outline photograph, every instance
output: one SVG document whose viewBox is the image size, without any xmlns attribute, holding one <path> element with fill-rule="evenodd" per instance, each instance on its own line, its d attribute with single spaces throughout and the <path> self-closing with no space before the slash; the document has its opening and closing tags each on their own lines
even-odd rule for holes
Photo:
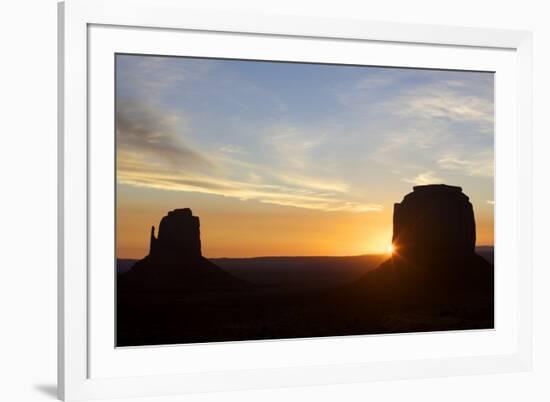
<svg viewBox="0 0 550 402">
<path fill-rule="evenodd" d="M 0 402 L 96 401 L 119 402 L 474 402 L 550 402 L 549 244 L 550 240 L 550 98 L 550 25 L 544 2 L 468 1 L 452 4 L 434 0 L 373 2 L 294 0 L 25 0 L 4 3 L 2 75 L 2 213 L 1 370 Z"/>
<path fill-rule="evenodd" d="M 258 60 L 229 59 L 119 53 L 114 55 L 115 71 L 115 218 L 115 346 L 120 347 L 374 335 L 444 331 L 494 330 L 494 218 L 495 72 Z"/>
</svg>

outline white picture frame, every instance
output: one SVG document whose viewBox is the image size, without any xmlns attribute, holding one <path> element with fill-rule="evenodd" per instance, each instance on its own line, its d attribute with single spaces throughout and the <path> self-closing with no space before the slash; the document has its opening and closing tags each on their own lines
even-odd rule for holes
<svg viewBox="0 0 550 402">
<path fill-rule="evenodd" d="M 352 382 L 375 380 L 506 372 L 530 370 L 532 358 L 531 323 L 532 172 L 531 165 L 531 59 L 532 38 L 529 32 L 487 29 L 374 22 L 358 20 L 329 20 L 295 16 L 238 14 L 187 9 L 181 0 L 69 0 L 59 4 L 59 232 L 58 393 L 62 400 L 152 396 L 183 393 Z M 495 72 L 502 71 L 509 97 L 500 106 L 497 92 L 497 201 L 497 233 L 502 232 L 502 243 L 498 243 L 496 261 L 506 261 L 506 273 L 495 291 L 507 305 L 498 307 L 510 312 L 511 321 L 484 339 L 485 334 L 456 332 L 452 334 L 397 335 L 385 346 L 398 350 L 414 345 L 415 353 L 407 356 L 370 359 L 339 352 L 382 342 L 389 337 L 291 341 L 221 344 L 210 350 L 209 364 L 194 371 L 168 361 L 166 348 L 148 348 L 133 357 L 127 352 L 120 362 L 114 360 L 119 352 L 95 341 L 105 333 L 110 335 L 108 324 L 97 324 L 96 312 L 113 305 L 108 302 L 100 306 L 93 295 L 104 286 L 90 270 L 90 241 L 94 224 L 90 211 L 98 192 L 92 190 L 91 172 L 96 172 L 93 161 L 102 155 L 91 154 L 101 122 L 89 108 L 97 101 L 95 93 L 112 92 L 112 86 L 101 89 L 105 75 L 94 73 L 98 51 L 109 53 L 135 47 L 131 31 L 139 31 L 141 46 L 149 46 L 145 53 L 155 53 L 156 35 L 202 34 L 271 40 L 331 42 L 334 48 L 367 44 L 382 48 L 415 46 L 418 56 L 411 65 L 436 68 L 461 57 L 462 53 L 475 52 L 490 67 L 494 53 Z M 268 359 L 260 363 L 245 359 L 247 355 L 297 355 L 296 350 L 304 351 L 303 358 L 285 362 Z M 215 357 L 221 353 L 244 356 L 240 367 L 217 363 Z M 428 48 L 449 50 L 449 61 L 430 59 Z M 159 370 L 146 372 L 130 371 L 135 358 Z M 158 53 L 177 51 L 178 40 L 166 40 Z M 435 353 L 437 348 L 445 349 L 457 344 L 456 353 L 449 355 Z M 315 358 L 320 350 L 339 357 L 323 359 Z M 168 354 L 180 356 L 190 351 L 175 347 Z M 506 173 L 506 185 L 498 185 L 500 172 Z M 465 61 L 460 65 L 466 69 L 481 65 Z M 484 341 L 503 347 L 486 350 Z M 194 358 L 205 356 L 202 350 L 193 350 Z M 288 56 L 291 61 L 300 58 L 299 52 Z M 122 30 L 121 38 L 115 39 L 114 30 Z M 346 58 L 344 51 L 331 57 Z M 505 128 L 501 122 L 511 122 Z M 228 58 L 232 50 L 225 50 Z"/>
</svg>

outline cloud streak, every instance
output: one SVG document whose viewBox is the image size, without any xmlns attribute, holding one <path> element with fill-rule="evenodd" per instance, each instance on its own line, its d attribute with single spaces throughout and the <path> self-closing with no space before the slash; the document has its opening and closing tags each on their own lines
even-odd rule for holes
<svg viewBox="0 0 550 402">
<path fill-rule="evenodd" d="M 441 168 L 460 172 L 469 176 L 491 178 L 494 176 L 494 165 L 493 154 L 492 150 L 482 152 L 472 155 L 469 157 L 463 157 L 453 154 L 449 154 L 438 160 L 437 163 Z"/>
<path fill-rule="evenodd" d="M 469 80 L 465 74 L 454 78 L 415 83 L 405 86 L 401 90 L 389 93 L 379 102 L 374 104 L 374 112 L 369 113 L 373 120 L 370 124 L 380 140 L 375 150 L 371 155 L 371 159 L 383 165 L 398 166 L 400 171 L 416 176 L 403 178 L 406 182 L 418 184 L 439 181 L 441 176 L 446 176 L 450 173 L 466 177 L 489 178 L 494 177 L 493 160 L 494 102 L 491 80 Z M 417 174 L 419 169 L 424 173 Z"/>
<path fill-rule="evenodd" d="M 184 168 L 196 170 L 216 168 L 214 164 L 207 158 L 185 145 L 181 137 L 184 130 L 183 127 L 184 123 L 179 115 L 162 111 L 150 103 L 121 100 L 117 102 L 116 125 L 117 147 L 128 155 L 134 155 L 134 159 L 143 159 L 153 164 L 169 164 L 176 168 Z"/>
<path fill-rule="evenodd" d="M 218 153 L 214 153 L 208 157 L 187 144 L 184 140 L 186 132 L 183 116 L 163 111 L 151 104 L 120 100 L 117 104 L 117 181 L 121 184 L 165 190 L 202 193 L 283 206 L 324 211 L 371 212 L 382 210 L 382 206 L 375 203 L 364 203 L 352 199 L 347 183 L 288 172 L 278 172 L 255 163 L 243 161 L 227 154 L 245 155 L 240 148 L 223 146 Z M 302 149 L 308 149 L 312 145 L 304 144 Z M 290 133 L 288 139 L 293 140 L 294 134 Z M 285 138 L 277 138 L 282 143 Z"/>
<path fill-rule="evenodd" d="M 397 98 L 392 106 L 401 114 L 407 116 L 414 116 L 415 118 L 438 119 L 445 119 L 460 123 L 469 122 L 473 122 L 492 126 L 494 118 L 493 101 L 482 97 L 462 94 L 452 90 L 440 88 L 433 88 L 422 93 L 408 94 Z"/>
<path fill-rule="evenodd" d="M 419 174 L 412 178 L 404 178 L 403 181 L 416 185 L 423 185 L 443 183 L 445 181 L 444 180 L 436 176 L 434 172 L 432 171 L 427 171 L 429 172 L 419 173 Z"/>
<path fill-rule="evenodd" d="M 129 164 L 123 159 L 119 165 L 117 183 L 164 190 L 202 193 L 234 198 L 242 200 L 256 200 L 263 203 L 331 212 L 336 211 L 359 212 L 367 212 L 382 211 L 382 206 L 378 204 L 354 202 L 334 195 L 311 190 L 296 186 L 292 187 L 274 184 L 259 184 L 209 176 L 189 175 L 179 172 L 172 172 L 161 169 L 156 169 L 149 165 Z"/>
</svg>

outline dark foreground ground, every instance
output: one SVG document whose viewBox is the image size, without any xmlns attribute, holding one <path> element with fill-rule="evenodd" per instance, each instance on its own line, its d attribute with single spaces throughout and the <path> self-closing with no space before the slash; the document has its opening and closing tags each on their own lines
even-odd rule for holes
<svg viewBox="0 0 550 402">
<path fill-rule="evenodd" d="M 492 276 L 484 276 L 481 280 L 474 275 L 459 289 L 452 286 L 439 291 L 432 284 L 428 284 L 430 291 L 413 277 L 409 278 L 404 274 L 398 277 L 412 286 L 402 286 L 395 280 L 391 270 L 374 271 L 388 256 L 377 255 L 353 257 L 284 257 L 249 259 L 216 259 L 210 260 L 238 280 L 238 285 L 211 291 L 190 285 L 185 291 L 135 291 L 125 287 L 119 287 L 117 298 L 117 346 L 130 346 L 313 337 L 493 328 L 493 293 L 477 283 L 489 281 Z M 491 266 L 485 260 L 492 262 L 492 249 L 478 249 L 483 258 L 471 263 Z M 119 280 L 134 262 L 120 259 L 117 269 Z M 456 279 L 449 277 L 451 283 Z"/>
</svg>

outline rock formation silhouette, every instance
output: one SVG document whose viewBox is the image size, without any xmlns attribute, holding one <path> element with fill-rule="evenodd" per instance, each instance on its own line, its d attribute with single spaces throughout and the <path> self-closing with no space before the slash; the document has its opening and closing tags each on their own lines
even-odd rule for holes
<svg viewBox="0 0 550 402">
<path fill-rule="evenodd" d="M 474 252 L 476 239 L 476 229 L 473 208 L 468 198 L 459 187 L 439 184 L 435 185 L 413 186 L 413 192 L 405 196 L 402 202 L 394 204 L 392 245 L 399 255 L 408 259 L 459 258 L 472 255 Z"/>
<path fill-rule="evenodd" d="M 396 203 L 394 207 L 393 226 L 393 255 L 378 268 L 365 274 L 358 283 L 359 291 L 369 298 L 394 300 L 400 300 L 406 303 L 428 303 L 432 307 L 453 305 L 453 309 L 467 309 L 478 312 L 491 320 L 493 316 L 494 275 L 493 266 L 475 252 L 475 220 L 472 205 L 460 187 L 439 184 L 414 187 L 413 192 L 406 195 L 401 203 Z"/>
<path fill-rule="evenodd" d="M 155 237 L 155 226 L 151 228 L 150 248 L 149 257 L 159 260 L 171 261 L 185 259 L 193 259 L 202 257 L 201 251 L 200 230 L 200 222 L 198 217 L 192 215 L 191 209 L 187 208 L 171 210 L 167 216 L 163 217 L 159 225 L 158 238 Z"/>
<path fill-rule="evenodd" d="M 198 217 L 194 216 L 190 208 L 174 209 L 163 217 L 160 223 L 157 237 L 155 237 L 155 226 L 151 228 L 149 254 L 134 265 L 128 273 L 121 276 L 117 284 L 119 292 L 165 292 L 169 291 L 182 292 L 228 291 L 246 287 L 245 283 L 226 272 L 202 256 L 200 234 L 200 221 Z"/>
</svg>

